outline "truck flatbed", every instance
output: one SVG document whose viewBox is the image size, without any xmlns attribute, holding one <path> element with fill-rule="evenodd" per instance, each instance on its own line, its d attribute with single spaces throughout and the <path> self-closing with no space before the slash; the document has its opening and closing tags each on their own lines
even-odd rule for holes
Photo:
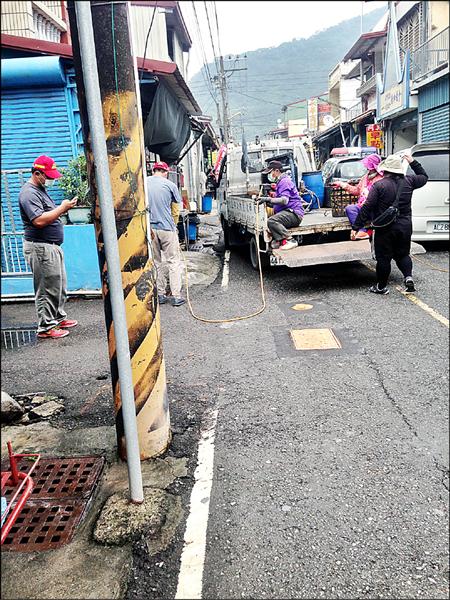
<svg viewBox="0 0 450 600">
<path fill-rule="evenodd" d="M 275 266 L 300 267 L 321 264 L 325 264 L 367 260 L 372 258 L 371 247 L 369 240 L 360 240 L 358 241 L 350 241 L 305 245 L 301 245 L 288 251 L 278 250 L 273 250 L 270 259 L 270 264 Z M 420 254 L 425 253 L 425 249 L 420 245 L 413 242 L 411 245 L 411 254 Z"/>
<path fill-rule="evenodd" d="M 305 214 L 300 226 L 291 230 L 296 235 L 304 235 L 314 233 L 337 231 L 351 230 L 351 226 L 347 217 L 336 217 L 332 216 L 331 208 L 319 208 Z"/>
</svg>

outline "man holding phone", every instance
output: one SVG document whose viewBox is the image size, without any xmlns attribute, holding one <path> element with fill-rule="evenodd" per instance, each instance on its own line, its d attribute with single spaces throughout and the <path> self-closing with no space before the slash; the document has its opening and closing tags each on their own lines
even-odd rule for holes
<svg viewBox="0 0 450 600">
<path fill-rule="evenodd" d="M 67 298 L 67 284 L 63 252 L 61 246 L 64 239 L 64 230 L 60 217 L 77 204 L 77 198 L 65 200 L 57 207 L 48 194 L 48 190 L 61 175 L 52 158 L 42 155 L 34 161 L 31 171 L 31 177 L 21 190 L 19 196 L 20 212 L 24 227 L 24 255 L 32 270 L 35 295 L 35 302 L 38 319 L 37 337 L 57 339 L 69 335 L 67 329 L 77 326 L 77 321 L 68 319 L 64 309 Z"/>
</svg>

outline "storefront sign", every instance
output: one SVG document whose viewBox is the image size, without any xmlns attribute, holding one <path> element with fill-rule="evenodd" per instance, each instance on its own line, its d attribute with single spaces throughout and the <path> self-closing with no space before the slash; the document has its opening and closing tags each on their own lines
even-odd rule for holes
<svg viewBox="0 0 450 600">
<path fill-rule="evenodd" d="M 381 115 L 384 115 L 392 113 L 402 109 L 404 107 L 405 103 L 404 95 L 405 89 L 403 82 L 393 86 L 380 95 L 380 109 Z"/>
<path fill-rule="evenodd" d="M 389 19 L 386 50 L 384 60 L 384 68 L 383 77 L 378 74 L 377 89 L 377 118 L 379 121 L 384 119 L 409 108 L 409 83 L 410 61 L 409 51 L 404 55 L 403 66 L 400 57 L 400 51 L 394 2 L 389 2 Z"/>
<path fill-rule="evenodd" d="M 374 124 L 366 126 L 366 140 L 367 146 L 372 147 L 379 149 L 383 148 L 384 143 L 383 138 L 383 132 L 378 124 Z"/>
<path fill-rule="evenodd" d="M 318 131 L 318 102 L 317 98 L 310 98 L 307 103 L 307 113 L 308 129 L 314 131 Z"/>
</svg>

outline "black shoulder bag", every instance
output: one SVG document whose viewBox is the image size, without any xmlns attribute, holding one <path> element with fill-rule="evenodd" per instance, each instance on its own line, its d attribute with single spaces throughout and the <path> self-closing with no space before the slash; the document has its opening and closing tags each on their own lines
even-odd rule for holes
<svg viewBox="0 0 450 600">
<path fill-rule="evenodd" d="M 398 185 L 395 199 L 392 205 L 387 208 L 386 210 L 373 220 L 370 227 L 376 229 L 385 227 L 394 223 L 399 215 L 399 201 L 404 185 L 404 178 L 402 178 Z"/>
</svg>

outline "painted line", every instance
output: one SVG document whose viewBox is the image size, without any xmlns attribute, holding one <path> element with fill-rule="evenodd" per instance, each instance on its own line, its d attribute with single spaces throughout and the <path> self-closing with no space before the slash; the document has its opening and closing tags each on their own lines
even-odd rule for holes
<svg viewBox="0 0 450 600">
<path fill-rule="evenodd" d="M 406 298 L 414 304 L 419 307 L 426 312 L 435 319 L 441 323 L 449 329 L 449 320 L 423 302 L 419 299 L 413 294 L 405 292 L 401 287 L 396 285 L 395 288 Z"/>
<path fill-rule="evenodd" d="M 214 410 L 205 418 L 198 450 L 198 458 L 197 467 L 194 474 L 195 481 L 190 500 L 190 511 L 187 519 L 181 563 L 175 600 L 187 599 L 196 600 L 202 598 L 203 573 L 206 550 L 206 539 L 213 474 L 215 433 L 218 411 Z"/>
<path fill-rule="evenodd" d="M 230 250 L 226 250 L 225 254 L 223 271 L 222 282 L 221 284 L 222 288 L 226 288 L 228 286 L 229 280 L 229 270 L 230 254 Z"/>
<path fill-rule="evenodd" d="M 405 292 L 400 286 L 396 285 L 395 288 L 406 298 L 414 304 L 426 312 L 440 323 L 449 328 L 449 320 L 422 301 L 420 300 L 413 294 Z M 360 261 L 370 270 L 376 273 L 376 269 L 369 264 L 364 261 Z"/>
</svg>

